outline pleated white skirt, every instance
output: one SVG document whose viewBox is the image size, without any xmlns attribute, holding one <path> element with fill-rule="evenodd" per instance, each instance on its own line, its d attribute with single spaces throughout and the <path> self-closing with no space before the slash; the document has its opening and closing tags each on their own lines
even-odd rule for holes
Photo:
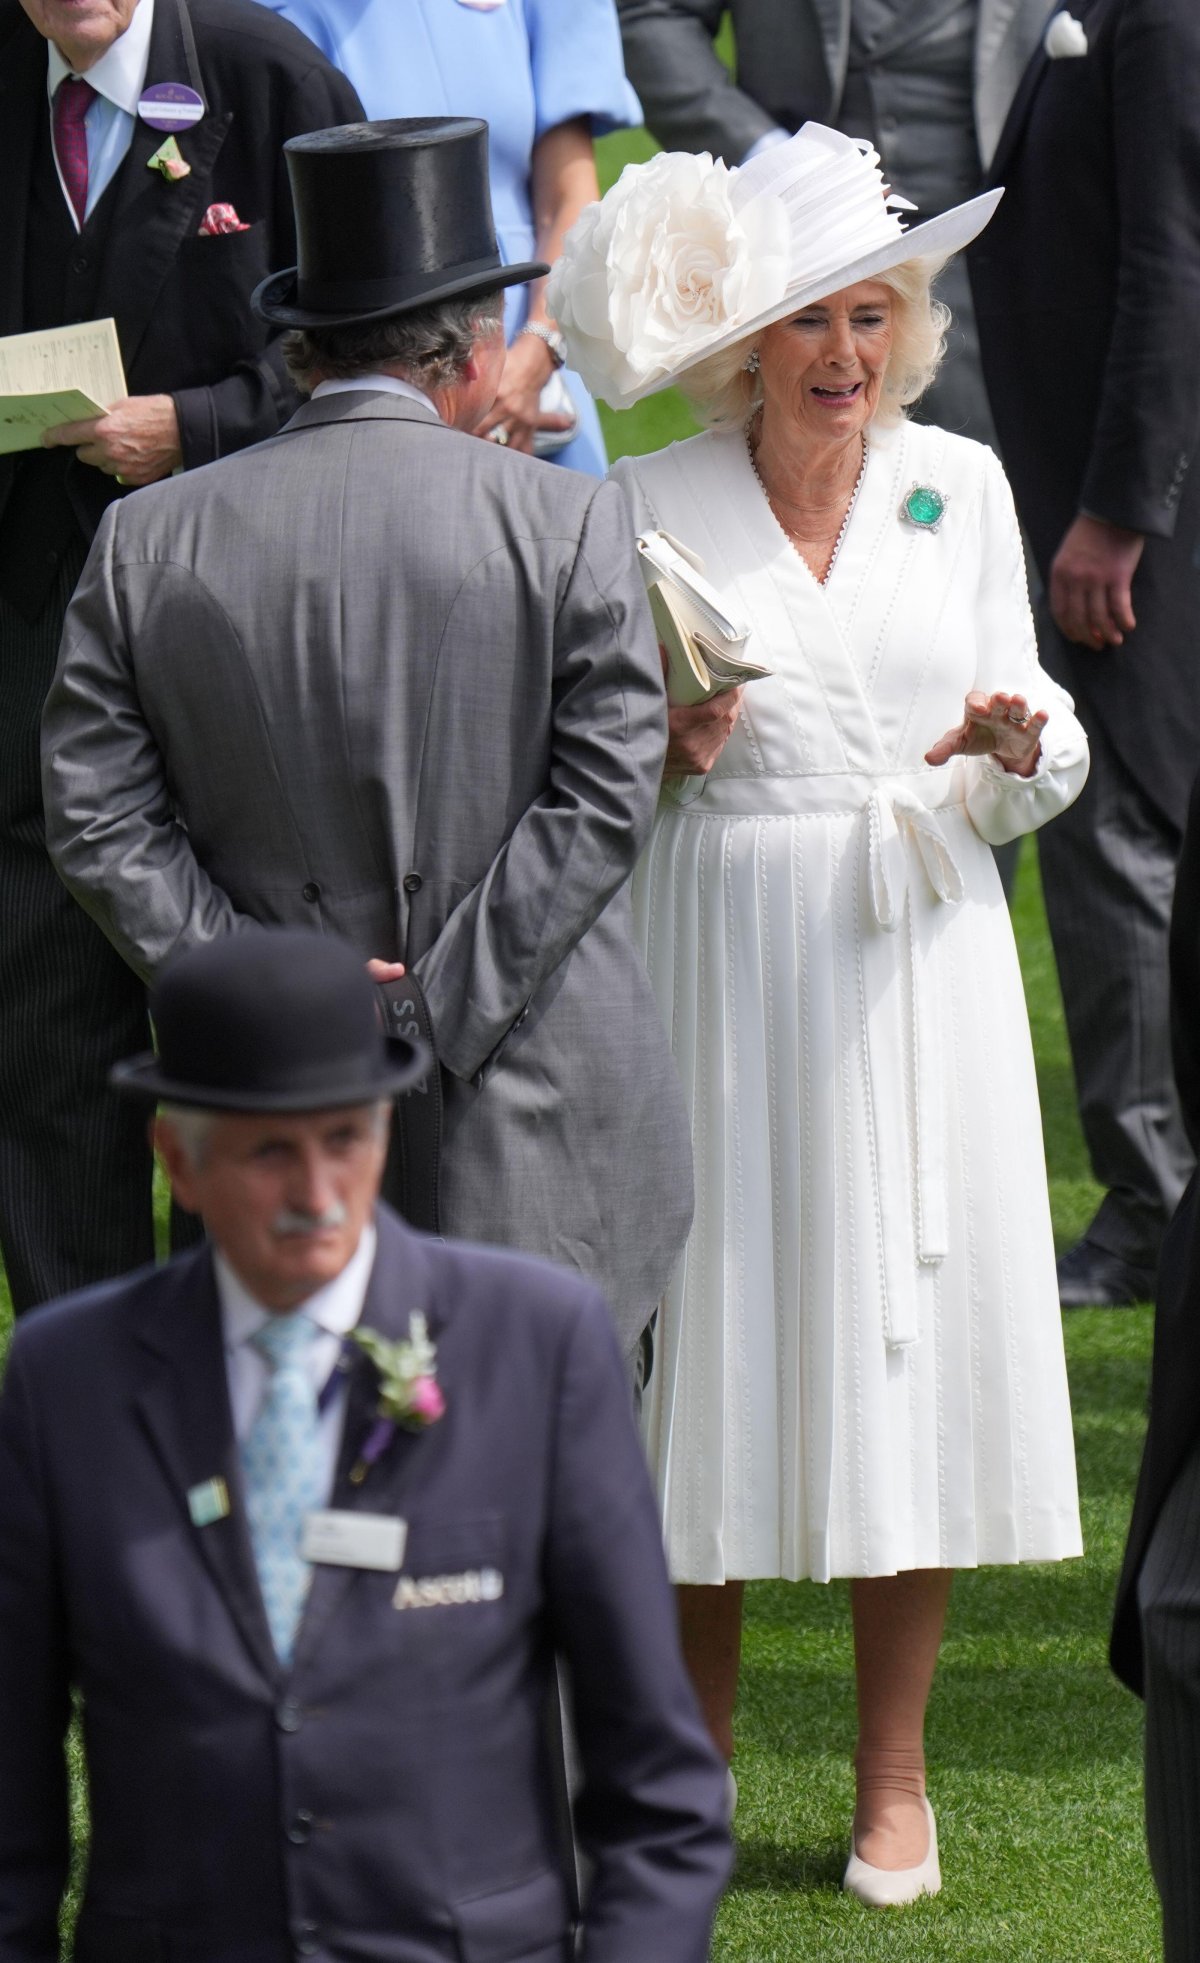
<svg viewBox="0 0 1200 1963">
<path fill-rule="evenodd" d="M 691 1111 L 696 1175 L 696 1224 L 661 1314 L 659 1354 L 647 1401 L 648 1445 L 658 1484 L 670 1568 L 675 1580 L 887 1574 L 911 1568 L 1058 1559 L 1081 1552 L 1074 1457 L 1036 1083 L 1023 992 L 1009 920 L 990 855 L 960 806 L 940 818 L 967 888 L 961 904 L 945 905 L 914 872 L 899 930 L 885 934 L 870 911 L 864 813 L 732 816 L 664 805 L 634 883 L 634 904 L 644 949 Z"/>
</svg>

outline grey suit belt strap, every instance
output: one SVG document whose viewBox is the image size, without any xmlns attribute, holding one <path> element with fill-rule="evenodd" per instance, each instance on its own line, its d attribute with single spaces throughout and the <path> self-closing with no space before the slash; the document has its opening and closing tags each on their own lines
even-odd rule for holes
<svg viewBox="0 0 1200 1963">
<path fill-rule="evenodd" d="M 420 1043 L 432 1058 L 427 1077 L 397 1099 L 391 1147 L 383 1180 L 384 1197 L 418 1230 L 439 1233 L 439 1176 L 443 1121 L 442 1082 L 429 1013 L 421 987 L 412 975 L 399 980 L 377 984 L 388 1035 Z"/>
</svg>

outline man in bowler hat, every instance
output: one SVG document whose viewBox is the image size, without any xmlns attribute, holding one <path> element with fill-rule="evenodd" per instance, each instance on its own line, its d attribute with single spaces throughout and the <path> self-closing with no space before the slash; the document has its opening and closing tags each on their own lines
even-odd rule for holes
<svg viewBox="0 0 1200 1963">
<path fill-rule="evenodd" d="M 424 1067 L 415 1045 L 385 1045 L 372 986 L 355 951 L 332 934 L 255 929 L 194 949 L 166 967 L 153 1003 L 160 1050 L 121 1069 L 118 1088 L 134 1099 L 163 1100 L 156 1133 L 178 1197 L 203 1215 L 210 1242 L 167 1265 L 73 1296 L 18 1324 L 0 1404 L 0 1955 L 33 1963 L 53 1959 L 69 1849 L 64 1737 L 74 1691 L 82 1700 L 92 1842 L 74 1952 L 80 1963 L 130 1963 L 167 1956 L 199 1962 L 565 1963 L 574 1951 L 541 1722 L 556 1655 L 570 1668 L 583 1770 L 576 1824 L 595 1867 L 582 1925 L 588 1963 L 702 1963 L 729 1859 L 723 1784 L 682 1667 L 654 1505 L 607 1311 L 594 1285 L 539 1260 L 417 1236 L 376 1199 L 391 1101 Z"/>
<path fill-rule="evenodd" d="M 312 397 L 277 438 L 126 502 L 105 518 L 70 613 L 42 732 L 48 833 L 59 874 L 135 970 L 152 978 L 171 955 L 259 919 L 335 929 L 423 998 L 444 1097 L 439 1227 L 558 1258 L 600 1282 L 631 1357 L 687 1235 L 692 1203 L 688 1120 L 655 1003 L 634 943 L 626 883 L 652 821 L 667 732 L 660 665 L 621 491 L 469 437 L 492 403 L 504 357 L 500 289 L 544 271 L 540 265 L 501 266 L 488 198 L 485 124 L 443 117 L 334 128 L 287 145 L 300 242 L 300 264 L 261 285 L 255 303 L 267 321 L 295 329 L 288 356 Z"/>
</svg>

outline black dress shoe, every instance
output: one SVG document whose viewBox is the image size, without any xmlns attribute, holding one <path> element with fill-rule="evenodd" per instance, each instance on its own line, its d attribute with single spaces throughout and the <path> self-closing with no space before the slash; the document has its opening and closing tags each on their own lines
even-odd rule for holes
<svg viewBox="0 0 1200 1963">
<path fill-rule="evenodd" d="M 1083 1307 L 1125 1307 L 1153 1300 L 1156 1282 L 1155 1269 L 1131 1264 L 1084 1237 L 1057 1260 L 1057 1272 L 1060 1306 L 1064 1309 Z"/>
</svg>

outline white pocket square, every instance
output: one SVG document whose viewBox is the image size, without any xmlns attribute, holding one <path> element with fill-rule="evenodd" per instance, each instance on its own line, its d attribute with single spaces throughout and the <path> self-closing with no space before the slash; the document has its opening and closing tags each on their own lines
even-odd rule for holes
<svg viewBox="0 0 1200 1963">
<path fill-rule="evenodd" d="M 1072 58 L 1084 56 L 1088 51 L 1088 39 L 1082 24 L 1068 11 L 1064 9 L 1054 14 L 1046 27 L 1043 44 L 1047 55 L 1050 59 Z"/>
</svg>

